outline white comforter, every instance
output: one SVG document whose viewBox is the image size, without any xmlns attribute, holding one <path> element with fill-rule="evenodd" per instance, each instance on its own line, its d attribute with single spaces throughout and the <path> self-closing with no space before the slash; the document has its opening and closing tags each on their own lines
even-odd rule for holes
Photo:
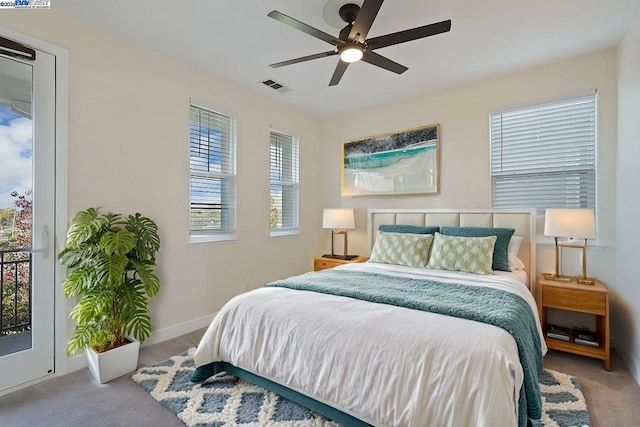
<svg viewBox="0 0 640 427">
<path fill-rule="evenodd" d="M 307 395 L 376 426 L 516 426 L 519 393 L 523 379 L 516 343 L 508 332 L 492 325 L 421 311 L 319 293 L 278 288 L 262 288 L 235 297 L 224 306 L 213 320 L 197 349 L 194 357 L 197 367 L 216 361 L 225 361 Z M 517 278 L 506 276 L 485 276 L 367 263 L 346 265 L 339 268 L 395 274 L 505 289 L 522 296 L 529 304 L 537 320 L 535 301 L 525 286 Z M 539 329 L 543 352 L 547 349 Z"/>
</svg>

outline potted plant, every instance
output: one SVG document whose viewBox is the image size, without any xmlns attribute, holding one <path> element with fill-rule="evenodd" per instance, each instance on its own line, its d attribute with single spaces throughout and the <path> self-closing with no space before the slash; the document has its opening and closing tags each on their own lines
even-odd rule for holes
<svg viewBox="0 0 640 427">
<path fill-rule="evenodd" d="M 154 271 L 156 264 L 156 254 L 160 246 L 156 223 L 140 214 L 125 216 L 121 214 L 102 213 L 98 207 L 79 211 L 71 221 L 67 234 L 66 248 L 59 254 L 59 260 L 63 266 L 73 269 L 64 282 L 63 289 L 67 297 L 78 297 L 77 303 L 69 315 L 76 323 L 76 327 L 68 342 L 67 353 L 71 355 L 85 349 L 90 370 L 101 384 L 136 369 L 140 342 L 148 338 L 152 331 L 147 299 L 159 293 L 160 281 Z M 130 342 L 127 337 L 134 338 Z"/>
</svg>

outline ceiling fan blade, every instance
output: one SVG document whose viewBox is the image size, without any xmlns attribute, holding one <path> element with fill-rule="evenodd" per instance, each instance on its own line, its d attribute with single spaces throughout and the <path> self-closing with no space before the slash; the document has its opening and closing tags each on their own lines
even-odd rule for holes
<svg viewBox="0 0 640 427">
<path fill-rule="evenodd" d="M 338 52 L 334 50 L 320 53 L 297 58 L 293 59 L 272 64 L 270 64 L 270 67 L 277 68 L 298 63 L 316 59 L 332 56 L 338 54 Z"/>
<path fill-rule="evenodd" d="M 324 32 L 279 12 L 274 10 L 269 13 L 268 12 L 268 16 L 278 21 L 308 34 L 314 37 L 324 41 L 335 46 L 339 46 L 345 43 L 338 38 Z"/>
<path fill-rule="evenodd" d="M 348 37 L 349 41 L 357 41 L 363 44 L 374 21 L 383 2 L 383 0 L 365 0 L 358 14 Z"/>
<path fill-rule="evenodd" d="M 349 64 L 349 63 L 339 60 L 333 75 L 330 81 L 329 86 L 334 86 L 338 84 L 347 68 Z"/>
<path fill-rule="evenodd" d="M 408 70 L 408 68 L 385 57 L 374 52 L 366 51 L 365 50 L 362 60 L 366 62 L 379 67 L 395 73 L 400 74 Z"/>
<path fill-rule="evenodd" d="M 381 48 L 406 42 L 446 32 L 450 31 L 451 27 L 451 20 L 447 20 L 436 23 L 385 35 L 373 38 L 366 41 L 369 50 Z"/>
</svg>

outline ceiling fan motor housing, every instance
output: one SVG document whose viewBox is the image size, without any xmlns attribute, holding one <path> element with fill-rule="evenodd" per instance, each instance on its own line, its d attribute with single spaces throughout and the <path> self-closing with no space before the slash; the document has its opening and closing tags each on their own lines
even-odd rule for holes
<svg viewBox="0 0 640 427">
<path fill-rule="evenodd" d="M 347 40 L 352 28 L 355 21 L 360 10 L 360 5 L 349 3 L 342 6 L 339 10 L 339 14 L 342 20 L 348 24 L 340 30 L 339 37 L 342 40 Z"/>
<path fill-rule="evenodd" d="M 360 10 L 360 6 L 352 3 L 348 3 L 340 7 L 339 14 L 342 20 L 348 24 L 353 24 L 355 21 Z"/>
</svg>

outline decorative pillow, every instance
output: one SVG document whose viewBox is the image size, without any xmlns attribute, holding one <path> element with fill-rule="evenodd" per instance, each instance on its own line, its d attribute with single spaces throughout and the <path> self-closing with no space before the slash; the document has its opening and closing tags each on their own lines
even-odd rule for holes
<svg viewBox="0 0 640 427">
<path fill-rule="evenodd" d="M 407 266 L 411 267 L 424 268 L 427 262 L 429 251 L 433 238 L 433 234 L 420 234 L 390 233 L 379 231 L 377 235 L 375 243 L 369 261 L 374 262 Z"/>
<path fill-rule="evenodd" d="M 435 233 L 435 237 L 433 243 L 430 257 L 426 268 L 445 270 L 461 271 L 478 274 L 491 274 L 494 248 L 497 238 L 496 236 L 480 237 L 467 237 L 449 236 L 439 233 Z"/>
<path fill-rule="evenodd" d="M 497 238 L 494 248 L 492 270 L 509 271 L 508 258 L 508 246 L 515 229 L 511 228 L 498 228 L 476 227 L 454 227 L 442 226 L 441 233 L 449 236 L 470 237 L 479 237 L 496 236 Z"/>
<path fill-rule="evenodd" d="M 512 236 L 509 242 L 508 251 L 508 259 L 509 271 L 524 270 L 525 265 L 522 261 L 518 256 L 519 250 L 522 244 L 523 238 L 518 236 Z"/>
<path fill-rule="evenodd" d="M 423 226 L 405 225 L 397 224 L 395 225 L 380 225 L 378 229 L 380 231 L 387 232 L 400 233 L 423 234 L 433 234 L 440 231 L 440 226 Z"/>
</svg>

